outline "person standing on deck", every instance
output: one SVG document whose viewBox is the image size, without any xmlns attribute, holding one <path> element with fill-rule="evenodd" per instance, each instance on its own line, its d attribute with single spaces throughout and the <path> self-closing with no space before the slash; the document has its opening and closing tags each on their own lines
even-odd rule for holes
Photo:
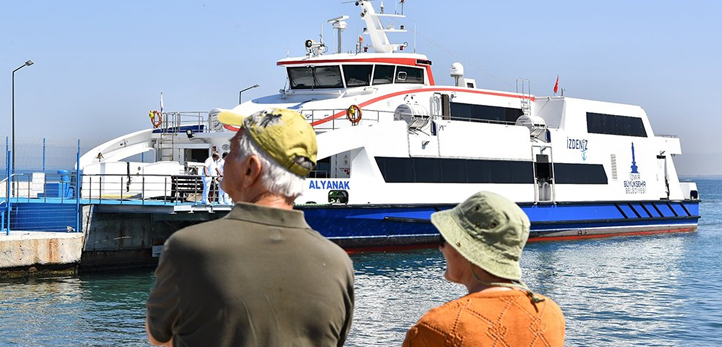
<svg viewBox="0 0 722 347">
<path fill-rule="evenodd" d="M 219 157 L 218 153 L 214 151 L 210 157 L 206 159 L 204 163 L 203 174 L 202 181 L 203 179 L 203 190 L 201 204 L 209 204 L 209 193 L 217 177 L 219 172 L 218 167 L 216 163 Z"/>
<path fill-rule="evenodd" d="M 228 194 L 224 191 L 222 183 L 224 175 L 224 169 L 225 159 L 228 153 L 229 152 L 223 152 L 223 153 L 217 162 L 218 170 L 219 174 L 218 193 L 218 200 L 219 204 L 224 205 L 231 205 L 232 203 L 230 199 Z"/>
<path fill-rule="evenodd" d="M 559 306 L 551 299 L 534 293 L 521 282 L 521 271 L 519 260 L 529 234 L 530 222 L 523 210 L 513 202 L 497 194 L 489 192 L 480 192 L 473 195 L 453 209 L 432 213 L 431 222 L 439 231 L 441 237 L 439 247 L 446 261 L 447 267 L 444 276 L 448 281 L 465 285 L 468 291 L 467 295 L 430 310 L 407 332 L 403 347 L 451 346 L 456 347 L 495 346 L 542 346 L 563 347 L 565 337 L 565 319 Z"/>
<path fill-rule="evenodd" d="M 224 166 L 223 188 L 236 203 L 228 215 L 220 219 L 188 227 L 174 233 L 165 243 L 156 272 L 156 281 L 147 303 L 146 331 L 151 344 L 172 346 L 342 346 L 350 330 L 354 305 L 354 288 L 353 265 L 345 251 L 308 226 L 301 211 L 293 210 L 294 199 L 303 192 L 304 179 L 316 165 L 317 146 L 314 130 L 298 112 L 274 108 L 244 118 L 229 111 L 220 112 L 219 121 L 241 127 L 231 140 L 231 149 Z"/>
</svg>

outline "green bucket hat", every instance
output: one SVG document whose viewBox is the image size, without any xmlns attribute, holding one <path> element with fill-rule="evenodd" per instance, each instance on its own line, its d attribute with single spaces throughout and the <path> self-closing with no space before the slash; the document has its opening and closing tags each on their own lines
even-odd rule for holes
<svg viewBox="0 0 722 347">
<path fill-rule="evenodd" d="M 529 235 L 530 222 L 527 216 L 517 204 L 498 194 L 489 192 L 478 192 L 467 199 L 452 209 L 431 214 L 431 223 L 436 227 L 447 242 L 465 258 L 489 273 L 501 278 L 517 281 L 521 281 L 521 269 L 519 263 L 521 254 Z"/>
<path fill-rule="evenodd" d="M 317 151 L 316 135 L 313 128 L 299 112 L 286 109 L 270 109 L 254 113 L 249 118 L 229 110 L 222 110 L 217 116 L 218 121 L 225 124 L 244 128 L 252 140 L 267 154 L 279 164 L 293 173 L 301 177 L 306 177 L 316 165 Z M 313 165 L 301 165 L 306 160 L 310 161 Z"/>
</svg>

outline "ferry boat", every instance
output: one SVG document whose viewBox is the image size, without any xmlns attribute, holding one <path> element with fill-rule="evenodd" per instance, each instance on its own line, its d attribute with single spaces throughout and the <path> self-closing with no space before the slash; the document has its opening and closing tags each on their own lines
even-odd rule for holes
<svg viewBox="0 0 722 347">
<path fill-rule="evenodd" d="M 345 248 L 408 246 L 435 242 L 439 235 L 429 221 L 431 213 L 452 207 L 478 190 L 498 192 L 518 203 L 531 219 L 531 241 L 695 231 L 700 217 L 698 190 L 694 182 L 680 182 L 671 157 L 681 154 L 680 140 L 675 137 L 655 134 L 645 111 L 639 106 L 558 96 L 531 95 L 528 81 L 518 80 L 515 92 L 479 89 L 475 80 L 465 76 L 463 66 L 456 62 L 450 69 L 454 85 L 438 85 L 432 71 L 432 62 L 424 54 L 408 53 L 407 43 L 392 44 L 387 34 L 406 32 L 404 26 L 390 23 L 404 18 L 404 14 L 377 12 L 369 0 L 356 1 L 366 26 L 351 53 L 342 51 L 342 35 L 348 15 L 328 20 L 338 34 L 338 53 L 329 53 L 325 42 L 304 41 L 306 55 L 278 60 L 276 64 L 287 72 L 287 84 L 279 93 L 245 102 L 233 108 L 235 113 L 246 114 L 269 108 L 290 108 L 304 115 L 316 131 L 319 151 L 317 168 L 306 181 L 306 191 L 296 199 L 296 208 L 304 212 L 309 225 Z M 89 182 L 93 175 L 115 173 L 128 175 L 124 194 L 152 198 L 177 193 L 179 188 L 168 181 L 169 174 L 177 184 L 179 178 L 191 174 L 209 156 L 212 146 L 227 152 L 230 138 L 237 129 L 217 122 L 217 112 L 165 112 L 151 112 L 152 128 L 125 135 L 94 148 L 82 157 L 83 194 L 123 195 L 123 191 L 113 192 L 110 177 L 104 182 Z M 129 162 L 127 158 L 147 152 L 152 162 Z M 131 177 L 145 175 L 142 188 Z M 148 190 L 153 183 L 163 189 Z"/>
</svg>

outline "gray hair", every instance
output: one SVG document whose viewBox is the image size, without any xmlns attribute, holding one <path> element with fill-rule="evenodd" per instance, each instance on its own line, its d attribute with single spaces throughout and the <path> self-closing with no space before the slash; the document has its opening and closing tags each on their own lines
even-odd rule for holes
<svg viewBox="0 0 722 347">
<path fill-rule="evenodd" d="M 303 192 L 304 184 L 304 178 L 298 176 L 288 170 L 280 165 L 263 151 L 259 149 L 257 145 L 251 137 L 245 132 L 239 141 L 239 151 L 237 157 L 238 161 L 246 160 L 250 155 L 254 155 L 259 158 L 261 165 L 261 169 L 260 178 L 263 185 L 270 193 L 294 198 L 298 196 Z"/>
</svg>

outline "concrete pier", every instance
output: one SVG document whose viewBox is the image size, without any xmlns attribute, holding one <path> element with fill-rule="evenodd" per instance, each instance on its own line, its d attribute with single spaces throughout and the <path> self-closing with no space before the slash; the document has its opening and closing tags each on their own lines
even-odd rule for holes
<svg viewBox="0 0 722 347">
<path fill-rule="evenodd" d="M 232 208 L 228 206 L 186 205 L 181 206 L 157 204 L 142 205 L 127 203 L 125 204 L 102 204 L 81 206 L 80 217 L 81 225 L 79 232 L 11 231 L 10 236 L 0 232 L 0 277 L 21 277 L 36 274 L 65 274 L 86 271 L 153 266 L 157 265 L 159 252 L 166 239 L 174 232 L 190 225 L 223 217 Z M 73 225 L 69 221 L 60 224 Z"/>
<path fill-rule="evenodd" d="M 83 233 L 35 232 L 12 231 L 10 235 L 0 234 L 0 277 L 7 276 L 15 276 L 50 269 L 63 272 L 70 270 L 74 272 L 81 259 L 84 241 Z"/>
</svg>

